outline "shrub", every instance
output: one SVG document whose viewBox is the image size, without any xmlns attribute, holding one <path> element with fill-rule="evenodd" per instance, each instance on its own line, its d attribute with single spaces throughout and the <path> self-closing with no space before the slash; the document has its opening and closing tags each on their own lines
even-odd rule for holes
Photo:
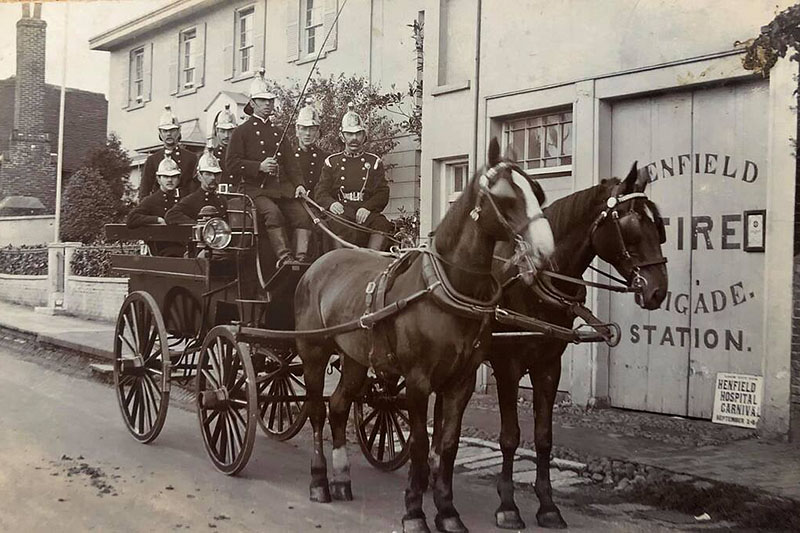
<svg viewBox="0 0 800 533">
<path fill-rule="evenodd" d="M 396 147 L 398 143 L 396 139 L 402 132 L 401 127 L 388 116 L 403 99 L 403 94 L 398 92 L 383 92 L 380 87 L 371 83 L 365 77 L 340 75 L 321 78 L 318 74 L 311 77 L 304 96 L 313 100 L 321 120 L 319 146 L 330 153 L 343 150 L 343 145 L 338 137 L 342 117 L 347 110 L 347 104 L 353 101 L 355 110 L 365 122 L 368 131 L 367 150 L 382 157 Z M 282 128 L 288 123 L 289 127 L 286 134 L 286 140 L 294 147 L 296 142 L 295 125 L 296 114 L 291 116 L 300 94 L 301 86 L 299 82 L 289 80 L 287 87 L 274 81 L 269 82 L 276 97 L 275 123 Z"/>
<path fill-rule="evenodd" d="M 70 267 L 73 274 L 78 276 L 99 277 L 125 277 L 111 271 L 111 255 L 116 254 L 135 255 L 139 253 L 139 245 L 114 246 L 98 245 L 100 246 L 90 246 L 77 249 L 73 255 Z"/>
<path fill-rule="evenodd" d="M 131 186 L 128 180 L 130 174 L 131 160 L 127 153 L 122 147 L 120 139 L 112 132 L 108 137 L 104 146 L 97 147 L 90 152 L 82 165 L 81 169 L 93 169 L 101 175 L 108 185 L 111 191 L 113 199 L 113 205 L 116 221 L 121 221 L 130 209 L 133 196 Z"/>
<path fill-rule="evenodd" d="M 0 273 L 19 275 L 44 275 L 48 273 L 48 251 L 47 247 L 37 246 L 31 246 L 23 245 L 16 248 L 10 245 L 0 249 Z"/>
<path fill-rule="evenodd" d="M 90 168 L 85 168 L 78 171 L 70 178 L 69 183 L 65 191 L 61 217 L 61 236 L 64 241 L 78 241 L 84 243 L 89 243 L 101 237 L 103 232 L 103 226 L 114 221 L 117 214 L 113 192 L 110 186 L 98 171 Z"/>
<path fill-rule="evenodd" d="M 403 206 L 398 208 L 400 215 L 392 220 L 395 232 L 395 237 L 399 239 L 406 246 L 416 246 L 419 241 L 419 210 L 408 213 Z"/>
</svg>

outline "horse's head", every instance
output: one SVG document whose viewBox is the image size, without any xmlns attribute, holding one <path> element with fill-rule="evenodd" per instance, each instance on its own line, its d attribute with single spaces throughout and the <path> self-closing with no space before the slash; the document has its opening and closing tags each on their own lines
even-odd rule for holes
<svg viewBox="0 0 800 533">
<path fill-rule="evenodd" d="M 666 296 L 668 285 L 666 258 L 662 255 L 661 245 L 666 241 L 664 225 L 656 205 L 645 196 L 644 189 L 649 181 L 647 173 L 638 171 L 635 161 L 627 177 L 614 185 L 605 207 L 593 225 L 591 233 L 592 246 L 599 257 L 613 266 L 624 277 L 631 287 L 637 289 L 636 300 L 641 307 L 650 310 L 658 308 Z"/>
<path fill-rule="evenodd" d="M 541 205 L 545 200 L 545 195 L 539 184 L 529 179 L 522 169 L 509 158 L 501 158 L 497 138 L 492 138 L 489 148 L 488 159 L 488 166 L 473 182 L 475 203 L 470 215 L 481 227 L 487 233 L 500 241 L 509 241 L 516 246 L 516 259 L 528 263 L 522 270 L 525 282 L 529 284 L 533 282 L 533 272 L 547 263 L 554 250 L 554 238 L 549 224 L 542 211 Z"/>
</svg>

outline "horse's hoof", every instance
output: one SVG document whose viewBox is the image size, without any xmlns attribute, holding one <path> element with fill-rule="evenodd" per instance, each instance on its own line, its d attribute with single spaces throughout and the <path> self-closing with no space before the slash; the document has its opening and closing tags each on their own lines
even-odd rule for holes
<svg viewBox="0 0 800 533">
<path fill-rule="evenodd" d="M 404 518 L 402 522 L 403 526 L 403 533 L 430 533 L 430 530 L 428 526 L 425 517 L 421 518 L 412 518 L 406 519 Z"/>
<path fill-rule="evenodd" d="M 333 500 L 342 501 L 353 501 L 353 496 L 350 481 L 338 482 L 335 481 L 330 483 L 330 488 L 331 496 Z"/>
<path fill-rule="evenodd" d="M 437 531 L 445 533 L 468 533 L 468 530 L 461 520 L 459 516 L 452 516 L 441 518 L 438 514 L 435 518 L 435 523 Z"/>
<path fill-rule="evenodd" d="M 537 513 L 537 521 L 539 526 L 543 528 L 560 529 L 566 529 L 567 525 L 558 510 L 541 513 Z"/>
<path fill-rule="evenodd" d="M 320 486 L 310 486 L 310 501 L 320 503 L 327 503 L 331 502 L 331 495 L 327 484 Z"/>
<path fill-rule="evenodd" d="M 515 530 L 525 529 L 526 525 L 523 520 L 522 520 L 518 510 L 498 510 L 496 513 L 496 525 L 498 528 Z"/>
</svg>

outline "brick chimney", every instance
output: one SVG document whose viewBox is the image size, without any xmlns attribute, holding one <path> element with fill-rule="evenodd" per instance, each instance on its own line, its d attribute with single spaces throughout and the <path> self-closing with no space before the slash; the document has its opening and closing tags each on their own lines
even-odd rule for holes
<svg viewBox="0 0 800 533">
<path fill-rule="evenodd" d="M 16 49 L 17 55 L 15 101 L 15 112 L 14 129 L 23 134 L 44 134 L 45 65 L 46 22 L 41 19 L 41 3 L 35 3 L 32 17 L 29 3 L 23 3 L 22 8 L 22 17 L 16 24 L 17 32 Z"/>
<path fill-rule="evenodd" d="M 53 213 L 55 207 L 56 167 L 51 157 L 50 135 L 45 131 L 45 52 L 46 22 L 41 19 L 41 3 L 34 3 L 32 11 L 30 1 L 22 4 L 22 17 L 17 23 L 17 67 L 15 85 L 14 129 L 11 134 L 7 151 L 3 155 L 3 160 L 0 166 L 0 200 L 10 196 L 28 196 L 38 198 L 46 207 L 49 213 Z"/>
</svg>

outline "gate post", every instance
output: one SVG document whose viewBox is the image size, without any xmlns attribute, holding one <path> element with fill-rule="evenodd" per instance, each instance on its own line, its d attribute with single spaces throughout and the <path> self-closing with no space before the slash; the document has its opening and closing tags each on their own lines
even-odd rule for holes
<svg viewBox="0 0 800 533">
<path fill-rule="evenodd" d="M 48 246 L 48 295 L 47 306 L 43 307 L 35 307 L 35 311 L 40 313 L 53 315 L 63 308 L 64 286 L 64 243 L 50 243 Z"/>
</svg>

